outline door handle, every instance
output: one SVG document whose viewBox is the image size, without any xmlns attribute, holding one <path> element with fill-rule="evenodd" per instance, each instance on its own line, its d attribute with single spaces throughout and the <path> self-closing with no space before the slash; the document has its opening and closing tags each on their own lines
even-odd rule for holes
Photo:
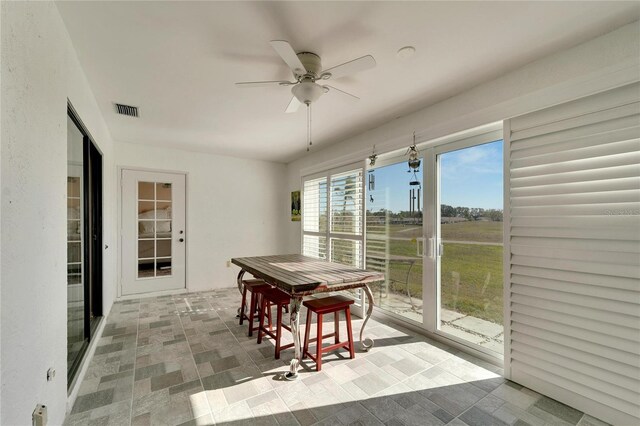
<svg viewBox="0 0 640 426">
<path fill-rule="evenodd" d="M 184 242 L 184 238 L 180 238 L 179 241 L 180 242 Z"/>
</svg>

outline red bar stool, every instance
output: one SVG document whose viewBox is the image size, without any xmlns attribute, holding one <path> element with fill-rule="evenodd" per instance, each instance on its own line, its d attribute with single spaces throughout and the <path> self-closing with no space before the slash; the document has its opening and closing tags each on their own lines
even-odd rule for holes
<svg viewBox="0 0 640 426">
<path fill-rule="evenodd" d="M 350 310 L 350 306 L 355 302 L 352 299 L 339 295 L 309 300 L 303 302 L 303 306 L 307 307 L 307 318 L 306 323 L 303 353 L 302 358 L 309 356 L 316 364 L 317 371 L 321 371 L 322 361 L 322 354 L 328 352 L 341 348 L 347 349 L 350 354 L 350 358 L 354 358 L 354 348 Z M 335 331 L 332 333 L 323 335 L 322 331 L 323 315 L 334 313 Z M 340 343 L 339 328 L 339 314 L 341 310 L 345 312 L 348 336 L 348 340 Z M 317 337 L 310 339 L 309 334 L 312 313 L 316 313 L 317 317 Z M 334 344 L 323 348 L 322 345 L 322 340 L 330 337 L 335 337 Z M 314 356 L 309 353 L 309 343 L 314 341 L 317 342 L 316 354 Z"/>
<path fill-rule="evenodd" d="M 282 323 L 282 316 L 283 312 L 290 302 L 290 296 L 276 288 L 263 289 L 261 304 L 257 343 L 261 345 L 263 335 L 267 335 L 271 337 L 275 340 L 275 359 L 280 359 L 280 351 L 294 346 L 293 343 L 281 346 L 282 328 L 291 331 L 290 327 Z M 270 315 L 272 305 L 276 305 L 277 310 L 276 329 L 274 333 L 270 322 L 268 328 L 264 326 L 265 311 Z"/>
<path fill-rule="evenodd" d="M 249 326 L 248 336 L 253 336 L 253 331 L 258 329 L 258 326 L 254 326 L 255 314 L 256 310 L 260 301 L 262 292 L 272 287 L 264 281 L 259 279 L 254 279 L 250 280 L 243 280 L 243 292 L 239 318 L 239 325 L 242 325 L 244 319 L 248 320 Z M 249 315 L 245 314 L 246 308 L 246 304 L 247 292 L 251 293 L 250 300 Z M 270 328 L 272 321 L 270 310 L 268 313 L 268 322 Z"/>
</svg>

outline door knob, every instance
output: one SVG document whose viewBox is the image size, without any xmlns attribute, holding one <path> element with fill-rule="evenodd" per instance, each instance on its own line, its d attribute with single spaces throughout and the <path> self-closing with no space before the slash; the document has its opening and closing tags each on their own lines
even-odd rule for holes
<svg viewBox="0 0 640 426">
<path fill-rule="evenodd" d="M 180 242 L 184 242 L 184 238 L 180 238 L 179 241 Z"/>
</svg>

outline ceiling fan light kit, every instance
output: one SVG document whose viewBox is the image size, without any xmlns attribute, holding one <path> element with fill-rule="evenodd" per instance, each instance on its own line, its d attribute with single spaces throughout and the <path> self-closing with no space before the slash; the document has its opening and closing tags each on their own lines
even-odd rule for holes
<svg viewBox="0 0 640 426">
<path fill-rule="evenodd" d="M 298 101 L 304 104 L 309 104 L 316 101 L 321 95 L 325 92 L 323 87 L 309 80 L 305 81 L 302 81 L 294 86 L 293 85 L 292 91 L 293 95 L 297 98 Z"/>
</svg>

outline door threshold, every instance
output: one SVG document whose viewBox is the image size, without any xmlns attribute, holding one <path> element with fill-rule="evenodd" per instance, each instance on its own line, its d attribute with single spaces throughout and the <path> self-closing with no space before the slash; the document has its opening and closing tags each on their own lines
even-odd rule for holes
<svg viewBox="0 0 640 426">
<path fill-rule="evenodd" d="M 130 300 L 144 298 L 172 295 L 178 294 L 189 293 L 188 289 L 183 288 L 181 289 L 172 290 L 154 291 L 156 292 L 139 293 L 128 295 L 122 295 L 116 298 L 116 301 Z"/>
</svg>

